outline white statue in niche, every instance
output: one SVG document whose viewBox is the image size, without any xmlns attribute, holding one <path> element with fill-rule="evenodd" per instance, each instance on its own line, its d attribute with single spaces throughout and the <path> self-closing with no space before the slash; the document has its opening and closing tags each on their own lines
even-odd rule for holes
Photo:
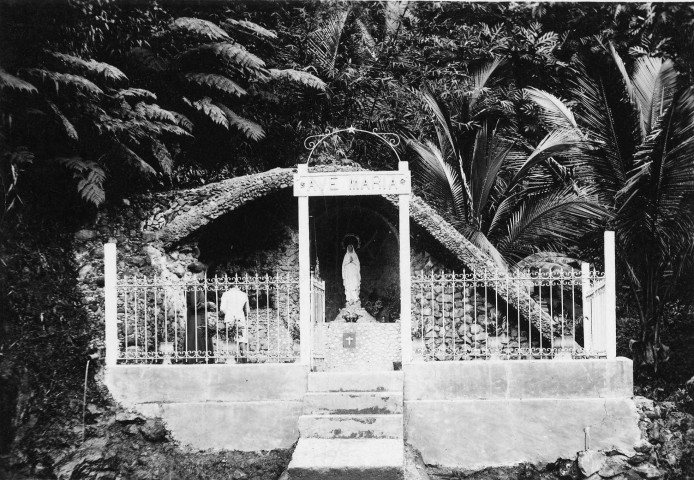
<svg viewBox="0 0 694 480">
<path fill-rule="evenodd" d="M 345 290 L 346 302 L 347 306 L 360 306 L 360 302 L 359 298 L 361 282 L 360 267 L 360 263 L 355 248 L 355 244 L 359 245 L 359 237 L 349 233 L 343 240 L 343 245 L 346 245 L 346 251 L 342 265 L 342 273 L 343 283 Z"/>
</svg>

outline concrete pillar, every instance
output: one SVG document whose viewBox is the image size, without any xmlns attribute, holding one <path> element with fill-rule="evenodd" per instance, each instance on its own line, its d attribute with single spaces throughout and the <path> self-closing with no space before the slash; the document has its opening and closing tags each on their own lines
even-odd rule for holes
<svg viewBox="0 0 694 480">
<path fill-rule="evenodd" d="M 605 279 L 605 342 L 608 360 L 616 358 L 616 269 L 615 246 L 615 231 L 604 231 Z"/>
<path fill-rule="evenodd" d="M 298 196 L 299 265 L 299 297 L 300 345 L 300 363 L 306 365 L 310 365 L 311 359 L 311 290 L 310 267 L 310 244 L 309 221 L 309 196 Z M 298 167 L 298 173 L 308 173 L 308 166 L 301 163 Z"/>
<path fill-rule="evenodd" d="M 117 251 L 115 243 L 106 243 L 104 246 L 104 288 L 105 310 L 105 360 L 106 366 L 116 365 L 119 354 L 119 348 L 117 320 Z"/>
<path fill-rule="evenodd" d="M 410 259 L 410 194 L 401 194 L 399 197 L 399 230 L 400 242 L 399 263 L 401 308 L 400 308 L 402 359 L 403 363 L 411 362 L 413 357 L 411 329 L 411 282 Z M 399 162 L 399 169 L 402 173 L 408 171 L 408 166 L 407 162 Z"/>
</svg>

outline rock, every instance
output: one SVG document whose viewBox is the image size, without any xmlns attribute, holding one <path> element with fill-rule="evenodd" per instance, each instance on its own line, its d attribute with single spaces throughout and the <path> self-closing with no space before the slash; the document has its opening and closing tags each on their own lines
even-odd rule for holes
<svg viewBox="0 0 694 480">
<path fill-rule="evenodd" d="M 660 471 L 657 467 L 648 463 L 643 464 L 633 468 L 633 470 L 639 474 L 642 478 L 651 479 L 659 479 L 663 477 L 664 473 Z"/>
<path fill-rule="evenodd" d="M 191 262 L 187 267 L 187 269 L 193 273 L 199 273 L 203 272 L 206 268 L 206 267 L 203 263 L 199 262 Z"/>
<path fill-rule="evenodd" d="M 87 241 L 96 238 L 97 234 L 97 232 L 93 230 L 85 229 L 83 229 L 78 231 L 75 235 L 75 239 L 81 241 Z"/>
<path fill-rule="evenodd" d="M 93 266 L 90 264 L 85 264 L 85 265 L 81 267 L 78 273 L 78 280 L 80 281 L 84 281 L 94 270 Z"/>
<path fill-rule="evenodd" d="M 640 453 L 635 455 L 627 460 L 629 464 L 633 465 L 637 465 L 647 461 L 650 456 L 647 454 Z"/>
<path fill-rule="evenodd" d="M 578 453 L 578 466 L 582 474 L 586 477 L 588 477 L 599 471 L 604 465 L 606 461 L 606 456 L 601 452 L 593 450 L 587 450 Z"/>
<path fill-rule="evenodd" d="M 648 453 L 652 451 L 654 447 L 651 443 L 646 440 L 642 439 L 640 439 L 633 447 L 636 452 L 641 453 Z"/>
<path fill-rule="evenodd" d="M 137 414 L 132 412 L 118 412 L 115 418 L 117 423 L 126 424 L 139 423 L 143 421 L 143 418 Z"/>
<path fill-rule="evenodd" d="M 128 258 L 127 262 L 132 265 L 140 267 L 144 266 L 147 262 L 146 258 L 142 256 L 133 256 Z"/>
<path fill-rule="evenodd" d="M 600 469 L 598 473 L 601 477 L 605 478 L 609 478 L 614 477 L 624 472 L 627 468 L 625 464 L 625 460 L 619 456 L 613 456 L 607 458 L 604 465 Z"/>
<path fill-rule="evenodd" d="M 145 230 L 142 235 L 143 239 L 143 241 L 147 243 L 152 242 L 156 240 L 157 236 L 156 232 Z"/>
<path fill-rule="evenodd" d="M 248 478 L 248 475 L 243 471 L 239 469 L 236 469 L 232 475 L 232 478 L 235 480 L 240 480 Z"/>
<path fill-rule="evenodd" d="M 163 423 L 160 419 L 149 419 L 140 427 L 140 431 L 144 437 L 146 439 L 152 442 L 164 441 L 166 438 L 167 432 L 165 427 Z"/>
<path fill-rule="evenodd" d="M 180 264 L 176 264 L 173 268 L 173 273 L 177 275 L 181 279 L 184 275 L 186 271 L 184 267 Z"/>
<path fill-rule="evenodd" d="M 576 462 L 572 460 L 560 459 L 555 462 L 555 467 L 558 474 L 561 478 L 565 479 L 578 480 L 581 476 Z"/>
</svg>

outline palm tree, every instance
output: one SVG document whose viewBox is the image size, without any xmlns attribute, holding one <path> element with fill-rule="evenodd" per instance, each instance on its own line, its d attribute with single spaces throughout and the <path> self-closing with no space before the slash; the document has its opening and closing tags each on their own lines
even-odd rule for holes
<svg viewBox="0 0 694 480">
<path fill-rule="evenodd" d="M 502 62 L 495 60 L 473 72 L 467 90 L 445 103 L 427 89 L 422 89 L 421 98 L 435 118 L 436 141 L 411 140 L 410 144 L 417 154 L 419 162 L 419 179 L 425 190 L 450 214 L 461 231 L 474 243 L 503 267 L 520 262 L 526 257 L 542 251 L 564 251 L 593 229 L 606 213 L 593 196 L 591 190 L 576 184 L 572 175 L 555 157 L 574 142 L 578 132 L 574 129 L 554 129 L 533 149 L 516 136 L 510 119 L 511 107 L 507 101 L 496 98 L 488 86 L 489 80 Z"/>
<path fill-rule="evenodd" d="M 640 338 L 632 343 L 636 362 L 657 365 L 668 358 L 668 348 L 661 343 L 660 334 L 664 309 L 673 298 L 682 275 L 694 266 L 694 95 L 691 87 L 680 86 L 673 61 L 661 58 L 642 56 L 634 60 L 631 75 L 613 46 L 609 45 L 609 51 L 622 79 L 623 95 L 621 99 L 613 99 L 608 90 L 604 71 L 588 72 L 585 66 L 578 62 L 571 88 L 572 96 L 578 100 L 577 123 L 591 147 L 579 161 L 584 165 L 584 179 L 597 185 L 601 196 L 614 210 L 613 226 L 617 233 L 618 256 L 640 318 Z M 560 124 L 559 109 L 567 110 L 566 105 L 560 102 L 554 105 L 544 102 L 539 106 Z M 618 109 L 627 107 L 626 115 L 618 115 Z"/>
</svg>

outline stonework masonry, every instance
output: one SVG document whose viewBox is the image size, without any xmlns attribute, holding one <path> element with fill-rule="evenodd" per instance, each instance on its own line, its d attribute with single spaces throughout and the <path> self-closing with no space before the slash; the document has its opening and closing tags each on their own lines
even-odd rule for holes
<svg viewBox="0 0 694 480">
<path fill-rule="evenodd" d="M 316 325 L 315 339 L 316 351 L 314 357 L 323 357 L 323 361 L 317 359 L 316 368 L 320 371 L 356 371 L 393 370 L 393 363 L 401 360 L 400 323 L 356 323 L 330 322 Z M 354 347 L 344 347 L 345 335 L 349 335 L 354 341 Z"/>
</svg>

